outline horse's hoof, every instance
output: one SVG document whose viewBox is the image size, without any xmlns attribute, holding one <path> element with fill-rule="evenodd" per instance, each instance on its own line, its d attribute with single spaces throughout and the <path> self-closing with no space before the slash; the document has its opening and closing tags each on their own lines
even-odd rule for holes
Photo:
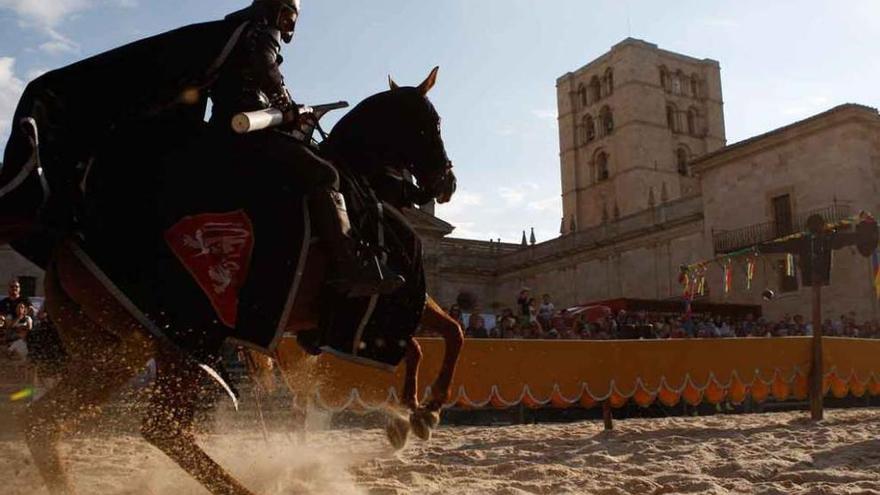
<svg viewBox="0 0 880 495">
<path fill-rule="evenodd" d="M 415 435 L 423 441 L 430 441 L 432 434 L 432 430 L 438 426 L 440 419 L 439 411 L 430 411 L 426 409 L 420 409 L 410 414 L 410 425 Z"/>
<path fill-rule="evenodd" d="M 390 416 L 385 428 L 387 437 L 389 441 L 395 450 L 400 450 L 406 445 L 410 430 L 410 423 L 405 418 L 395 414 Z"/>
</svg>

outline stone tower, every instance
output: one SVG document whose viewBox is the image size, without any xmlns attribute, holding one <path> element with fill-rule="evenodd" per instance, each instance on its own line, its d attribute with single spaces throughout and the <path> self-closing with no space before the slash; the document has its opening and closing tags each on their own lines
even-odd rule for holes
<svg viewBox="0 0 880 495">
<path fill-rule="evenodd" d="M 567 73 L 557 80 L 563 208 L 562 234 L 567 234 L 599 225 L 669 201 L 699 193 L 699 185 L 689 169 L 689 162 L 695 158 L 720 148 L 726 144 L 719 62 L 708 59 L 701 60 L 660 49 L 656 45 L 628 37 L 603 55 L 576 71 Z"/>
</svg>

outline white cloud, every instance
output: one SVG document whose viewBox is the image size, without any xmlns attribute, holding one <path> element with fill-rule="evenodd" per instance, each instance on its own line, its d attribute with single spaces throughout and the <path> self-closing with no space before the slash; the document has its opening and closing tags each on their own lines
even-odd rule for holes
<svg viewBox="0 0 880 495">
<path fill-rule="evenodd" d="M 22 18 L 27 21 L 32 22 L 42 27 L 53 27 L 57 25 L 68 16 L 72 14 L 89 8 L 92 4 L 92 0 L 0 0 L 0 8 L 12 10 Z"/>
<path fill-rule="evenodd" d="M 550 197 L 542 199 L 531 201 L 527 205 L 529 209 L 542 212 L 557 213 L 561 216 L 562 209 L 561 206 L 561 200 L 559 195 L 555 195 Z"/>
<path fill-rule="evenodd" d="M 8 57 L 0 57 L 0 139 L 4 142 L 8 135 L 12 118 L 17 104 L 24 87 L 24 82 L 16 77 L 14 70 L 15 59 Z"/>
<path fill-rule="evenodd" d="M 804 118 L 831 108 L 830 98 L 819 95 L 817 96 L 811 96 L 799 99 L 786 106 L 781 109 L 782 114 L 792 118 Z"/>
<path fill-rule="evenodd" d="M 46 31 L 51 40 L 44 43 L 39 46 L 39 49 L 51 55 L 56 55 L 66 53 L 75 53 L 79 52 L 79 44 L 52 28 L 47 28 Z"/>
<path fill-rule="evenodd" d="M 557 118 L 557 113 L 556 109 L 549 108 L 547 109 L 532 110 L 532 115 L 541 120 L 549 121 L 556 124 Z"/>
<path fill-rule="evenodd" d="M 498 191 L 499 196 L 506 202 L 508 206 L 514 206 L 520 204 L 525 198 L 526 193 L 520 188 L 501 187 Z"/>
<path fill-rule="evenodd" d="M 537 184 L 530 182 L 526 182 L 516 186 L 510 187 L 503 186 L 498 189 L 498 195 L 506 202 L 508 206 L 514 206 L 522 204 L 528 195 L 539 189 Z"/>
<path fill-rule="evenodd" d="M 10 10 L 18 16 L 20 25 L 24 28 L 34 28 L 45 33 L 49 40 L 39 45 L 39 49 L 51 55 L 79 52 L 79 44 L 56 30 L 59 25 L 77 13 L 102 5 L 106 5 L 120 8 L 133 8 L 138 5 L 137 0 L 0 0 L 0 10 Z"/>
<path fill-rule="evenodd" d="M 523 182 L 513 186 L 505 186 L 463 191 L 458 191 L 450 203 L 438 206 L 436 212 L 438 216 L 456 227 L 452 237 L 484 240 L 501 238 L 504 242 L 519 243 L 524 229 L 529 236 L 530 229 L 533 225 L 539 241 L 551 239 L 558 235 L 559 216 L 561 218 L 561 201 L 559 195 L 550 195 L 550 191 L 532 182 Z"/>
</svg>

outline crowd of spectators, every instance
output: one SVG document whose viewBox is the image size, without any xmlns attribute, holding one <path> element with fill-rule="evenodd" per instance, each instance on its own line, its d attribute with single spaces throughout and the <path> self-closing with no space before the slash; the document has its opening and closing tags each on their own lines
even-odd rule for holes
<svg viewBox="0 0 880 495">
<path fill-rule="evenodd" d="M 449 314 L 460 321 L 467 338 L 535 339 L 557 339 L 580 340 L 700 338 L 769 337 L 802 336 L 812 335 L 812 323 L 801 314 L 787 314 L 778 319 L 768 319 L 747 313 L 739 317 L 697 313 L 664 313 L 620 310 L 615 313 L 610 311 L 604 316 L 587 319 L 586 312 L 573 316 L 564 310 L 557 310 L 548 294 L 543 295 L 539 304 L 531 295 L 529 290 L 523 289 L 517 297 L 515 309 L 505 308 L 491 319 L 477 310 L 465 315 L 456 304 L 449 309 Z M 880 323 L 876 320 L 857 322 L 855 314 L 850 312 L 823 321 L 823 335 L 830 336 L 880 338 Z"/>
</svg>

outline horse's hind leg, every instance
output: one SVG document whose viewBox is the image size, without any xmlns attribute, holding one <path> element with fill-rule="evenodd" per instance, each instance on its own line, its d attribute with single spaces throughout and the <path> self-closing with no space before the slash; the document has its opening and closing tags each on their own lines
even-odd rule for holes
<svg viewBox="0 0 880 495">
<path fill-rule="evenodd" d="M 157 377 L 153 398 L 142 426 L 142 433 L 145 439 L 158 448 L 215 495 L 248 495 L 252 493 L 232 477 L 196 444 L 192 430 L 198 388 L 204 375 L 202 371 L 194 365 L 166 352 L 160 352 L 157 362 Z"/>
<path fill-rule="evenodd" d="M 124 386 L 139 370 L 130 363 L 137 362 L 136 354 L 143 359 L 139 361 L 142 366 L 148 358 L 148 349 L 122 349 L 122 343 L 98 327 L 67 294 L 58 282 L 54 267 L 49 269 L 46 279 L 47 306 L 70 353 L 70 360 L 61 381 L 26 410 L 22 419 L 26 441 L 35 463 L 51 494 L 73 493 L 58 452 L 58 441 L 62 433 L 75 428 L 99 410 L 98 407 Z M 77 352 L 78 350 L 91 349 L 91 355 Z"/>
</svg>

